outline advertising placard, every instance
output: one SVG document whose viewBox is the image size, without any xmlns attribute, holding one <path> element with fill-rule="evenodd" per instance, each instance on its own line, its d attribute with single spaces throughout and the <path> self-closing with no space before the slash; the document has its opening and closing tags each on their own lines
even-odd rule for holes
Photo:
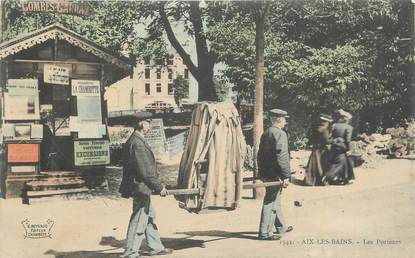
<svg viewBox="0 0 415 258">
<path fill-rule="evenodd" d="M 7 161 L 10 162 L 14 162 L 18 163 L 25 162 L 38 162 L 39 160 L 39 144 L 8 144 L 7 155 Z"/>
<path fill-rule="evenodd" d="M 81 166 L 102 165 L 106 165 L 110 163 L 109 142 L 108 140 L 94 140 L 90 141 L 74 141 L 74 148 L 75 166 Z"/>
<path fill-rule="evenodd" d="M 149 132 L 145 135 L 145 138 L 152 150 L 156 155 L 160 154 L 165 153 L 166 149 L 166 139 L 164 131 L 163 120 L 161 119 L 152 119 L 150 124 L 150 128 Z"/>
<path fill-rule="evenodd" d="M 37 80 L 29 79 L 9 79 L 7 82 L 7 93 L 4 94 L 4 115 L 7 120 L 36 120 L 40 118 L 39 113 L 39 101 L 38 84 Z"/>
<path fill-rule="evenodd" d="M 100 82 L 96 80 L 72 80 L 72 95 L 75 96 L 100 96 Z"/>
</svg>

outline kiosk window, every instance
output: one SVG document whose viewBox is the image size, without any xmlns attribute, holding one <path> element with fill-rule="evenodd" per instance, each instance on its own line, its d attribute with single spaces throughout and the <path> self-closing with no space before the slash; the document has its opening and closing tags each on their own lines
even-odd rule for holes
<svg viewBox="0 0 415 258">
<path fill-rule="evenodd" d="M 70 90 L 69 86 L 54 85 L 53 88 L 53 110 L 55 114 L 59 117 L 65 117 L 70 115 L 70 106 L 71 108 L 70 101 Z"/>
</svg>

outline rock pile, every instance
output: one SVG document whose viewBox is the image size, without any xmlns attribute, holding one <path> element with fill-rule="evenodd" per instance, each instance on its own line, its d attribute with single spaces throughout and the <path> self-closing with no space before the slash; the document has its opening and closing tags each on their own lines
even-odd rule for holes
<svg viewBox="0 0 415 258">
<path fill-rule="evenodd" d="M 389 128 L 385 131 L 391 135 L 391 139 L 389 142 L 388 147 L 390 151 L 390 156 L 397 158 L 397 157 L 414 156 L 415 154 L 415 122 L 411 122 L 413 123 L 408 123 L 406 128 L 401 127 L 397 128 Z"/>
<path fill-rule="evenodd" d="M 351 144 L 351 156 L 355 163 L 355 165 L 361 165 L 365 167 L 374 167 L 376 163 L 380 159 L 386 154 L 388 153 L 388 144 L 391 138 L 391 134 L 374 134 L 368 135 L 364 133 L 357 136 L 355 140 Z"/>
</svg>

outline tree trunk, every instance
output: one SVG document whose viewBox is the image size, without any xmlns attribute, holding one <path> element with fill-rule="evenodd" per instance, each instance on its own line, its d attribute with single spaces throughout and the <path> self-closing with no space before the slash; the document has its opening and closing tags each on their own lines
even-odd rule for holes
<svg viewBox="0 0 415 258">
<path fill-rule="evenodd" d="M 207 40 L 205 36 L 199 3 L 198 1 L 191 1 L 190 3 L 190 13 L 189 11 L 190 20 L 193 26 L 197 57 L 197 65 L 192 61 L 190 56 L 184 49 L 178 40 L 174 33 L 167 15 L 164 2 L 160 3 L 159 10 L 161 21 L 170 43 L 175 49 L 180 56 L 187 67 L 198 83 L 198 100 L 201 101 L 207 100 L 212 101 L 216 101 L 217 97 L 213 81 L 214 69 L 214 65 L 217 59 L 216 54 L 208 50 Z"/>
<path fill-rule="evenodd" d="M 200 7 L 200 3 L 196 1 L 189 2 L 190 6 L 190 10 L 189 15 L 192 25 L 193 25 L 195 42 L 197 57 L 197 70 L 196 74 L 191 73 L 195 76 L 198 83 L 198 91 L 199 89 L 198 100 L 201 101 L 207 100 L 210 101 L 216 101 L 217 99 L 216 93 L 213 81 L 214 70 L 214 66 L 216 58 L 216 55 L 210 51 L 209 52 L 207 41 L 204 30 Z"/>
<path fill-rule="evenodd" d="M 258 2 L 258 8 L 255 15 L 256 37 L 256 80 L 255 95 L 254 118 L 253 138 L 254 150 L 254 180 L 258 177 L 257 159 L 256 159 L 261 136 L 263 132 L 263 115 L 264 73 L 264 18 L 265 14 L 263 10 L 263 4 L 260 2 Z M 253 188 L 253 198 L 261 198 L 263 195 L 264 188 L 263 190 Z"/>
<path fill-rule="evenodd" d="M 415 121 L 415 68 L 415 1 L 413 0 L 411 2 L 411 56 L 411 62 L 409 63 L 410 69 L 409 67 L 411 81 L 409 85 L 408 93 L 409 111 L 409 118 L 411 121 Z"/>
<path fill-rule="evenodd" d="M 208 67 L 203 71 L 201 67 L 200 72 L 200 76 L 197 80 L 198 84 L 198 101 L 216 101 L 217 97 L 214 84 L 213 75 L 213 65 L 212 67 Z"/>
</svg>

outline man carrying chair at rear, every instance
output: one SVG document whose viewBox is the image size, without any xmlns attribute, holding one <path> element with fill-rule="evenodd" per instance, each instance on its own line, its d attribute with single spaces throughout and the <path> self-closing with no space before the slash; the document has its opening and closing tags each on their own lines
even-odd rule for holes
<svg viewBox="0 0 415 258">
<path fill-rule="evenodd" d="M 266 193 L 264 198 L 259 229 L 259 240 L 279 240 L 284 234 L 293 230 L 293 226 L 286 226 L 282 213 L 281 202 L 281 197 L 282 189 L 288 186 L 291 175 L 287 135 L 283 129 L 286 124 L 287 112 L 279 109 L 273 109 L 269 111 L 272 125 L 265 131 L 261 137 L 257 159 L 260 178 L 264 181 L 282 181 L 282 185 L 269 187 L 266 188 Z M 274 225 L 277 231 L 275 235 L 273 231 Z"/>
<path fill-rule="evenodd" d="M 135 117 L 133 123 L 134 127 L 134 131 L 123 147 L 123 178 L 119 190 L 123 198 L 133 197 L 133 212 L 130 219 L 127 234 L 127 240 L 126 249 L 123 257 L 128 258 L 136 258 L 140 257 L 139 251 L 142 241 L 146 238 L 149 248 L 151 249 L 150 256 L 168 254 L 172 253 L 172 249 L 165 248 L 161 242 L 159 233 L 155 224 L 155 212 L 150 199 L 152 192 L 156 192 L 165 197 L 168 193 L 166 189 L 159 179 L 154 155 L 150 147 L 143 136 L 149 131 L 150 125 L 148 120 L 139 121 L 143 119 Z"/>
</svg>

